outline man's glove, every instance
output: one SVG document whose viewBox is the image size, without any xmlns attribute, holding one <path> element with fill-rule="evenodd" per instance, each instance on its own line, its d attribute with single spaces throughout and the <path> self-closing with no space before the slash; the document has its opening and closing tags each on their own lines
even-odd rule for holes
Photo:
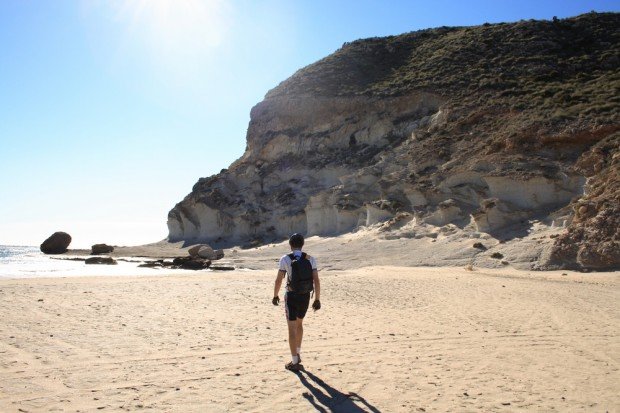
<svg viewBox="0 0 620 413">
<path fill-rule="evenodd" d="M 280 301 L 279 297 L 277 296 L 276 296 L 272 299 L 272 303 L 274 306 L 278 306 Z"/>
<path fill-rule="evenodd" d="M 318 299 L 314 301 L 312 305 L 313 310 L 316 311 L 320 309 L 321 308 L 321 304 L 319 300 Z"/>
</svg>

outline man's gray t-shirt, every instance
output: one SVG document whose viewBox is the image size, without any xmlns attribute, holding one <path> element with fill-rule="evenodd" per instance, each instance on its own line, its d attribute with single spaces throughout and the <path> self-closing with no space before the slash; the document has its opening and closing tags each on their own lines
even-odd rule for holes
<svg viewBox="0 0 620 413">
<path fill-rule="evenodd" d="M 290 277 L 292 273 L 292 263 L 291 259 L 288 255 L 284 255 L 280 260 L 279 265 L 279 270 L 286 271 L 287 275 L 287 285 L 290 281 Z M 317 264 L 315 258 L 311 256 L 307 255 L 307 258 L 310 262 L 313 270 L 317 270 Z M 294 250 L 293 253 L 296 257 L 300 257 L 303 253 L 299 250 Z"/>
</svg>

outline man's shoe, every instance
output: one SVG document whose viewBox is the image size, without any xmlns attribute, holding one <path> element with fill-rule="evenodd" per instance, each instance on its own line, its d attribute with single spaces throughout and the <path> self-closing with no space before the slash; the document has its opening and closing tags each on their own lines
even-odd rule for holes
<svg viewBox="0 0 620 413">
<path fill-rule="evenodd" d="M 302 367 L 300 363 L 293 364 L 292 361 L 285 365 L 285 369 L 295 372 L 300 371 Z"/>
</svg>

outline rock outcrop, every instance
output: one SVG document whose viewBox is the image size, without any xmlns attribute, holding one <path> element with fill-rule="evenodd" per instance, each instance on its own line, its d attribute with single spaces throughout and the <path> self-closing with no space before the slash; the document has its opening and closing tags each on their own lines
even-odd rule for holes
<svg viewBox="0 0 620 413">
<path fill-rule="evenodd" d="M 210 267 L 212 261 L 197 257 L 193 257 L 189 256 L 187 257 L 178 257 L 173 260 L 173 264 L 172 268 L 176 268 L 193 270 L 197 270 L 206 269 Z"/>
<path fill-rule="evenodd" d="M 333 54 L 301 70 L 266 94 L 266 98 L 252 109 L 245 154 L 224 171 L 196 182 L 191 193 L 171 210 L 168 217 L 169 241 L 208 242 L 212 246 L 253 245 L 286 238 L 292 231 L 313 235 L 337 235 L 406 216 L 414 224 L 454 227 L 498 236 L 509 229 L 513 235 L 525 231 L 533 218 L 565 228 L 566 234 L 548 241 L 555 246 L 544 262 L 532 263 L 537 268 L 619 268 L 618 243 L 618 149 L 620 141 L 620 117 L 617 92 L 620 48 L 620 15 L 591 13 L 570 19 L 436 29 L 348 43 Z"/>
<path fill-rule="evenodd" d="M 198 244 L 188 249 L 188 254 L 192 257 L 197 257 L 209 260 L 218 260 L 223 258 L 225 254 L 222 249 L 214 250 L 209 245 L 203 244 Z"/>
<path fill-rule="evenodd" d="M 553 247 L 551 259 L 554 264 L 569 268 L 585 268 L 597 270 L 617 269 L 620 264 L 620 165 L 619 138 L 617 133 L 600 142 L 580 158 L 577 167 L 588 179 L 585 195 L 571 204 L 574 217 L 568 231 L 557 238 Z"/>
<path fill-rule="evenodd" d="M 40 245 L 40 249 L 43 253 L 48 254 L 61 254 L 67 252 L 67 251 L 72 239 L 70 235 L 65 232 L 55 232 Z"/>
<path fill-rule="evenodd" d="M 117 261 L 114 259 L 110 257 L 91 257 L 86 259 L 85 260 L 85 264 L 89 264 L 90 265 L 94 264 L 103 265 L 117 265 Z"/>
<path fill-rule="evenodd" d="M 106 254 L 110 253 L 114 251 L 114 247 L 106 244 L 93 244 L 91 248 L 91 255 L 104 254 Z"/>
</svg>

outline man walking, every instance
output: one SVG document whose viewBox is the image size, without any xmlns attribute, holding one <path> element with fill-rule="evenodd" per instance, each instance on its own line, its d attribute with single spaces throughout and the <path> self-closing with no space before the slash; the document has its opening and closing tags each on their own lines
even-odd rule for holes
<svg viewBox="0 0 620 413">
<path fill-rule="evenodd" d="M 284 303 L 288 326 L 289 343 L 292 360 L 284 366 L 287 370 L 298 371 L 302 368 L 301 363 L 301 346 L 303 335 L 303 320 L 309 306 L 310 294 L 314 289 L 315 297 L 312 307 L 315 311 L 321 309 L 320 298 L 320 282 L 315 258 L 308 255 L 302 251 L 304 239 L 301 234 L 295 233 L 289 238 L 289 243 L 292 253 L 284 256 L 280 259 L 279 268 L 275 282 L 272 304 L 277 306 L 280 300 L 278 295 L 284 278 L 287 280 L 284 298 Z"/>
</svg>

